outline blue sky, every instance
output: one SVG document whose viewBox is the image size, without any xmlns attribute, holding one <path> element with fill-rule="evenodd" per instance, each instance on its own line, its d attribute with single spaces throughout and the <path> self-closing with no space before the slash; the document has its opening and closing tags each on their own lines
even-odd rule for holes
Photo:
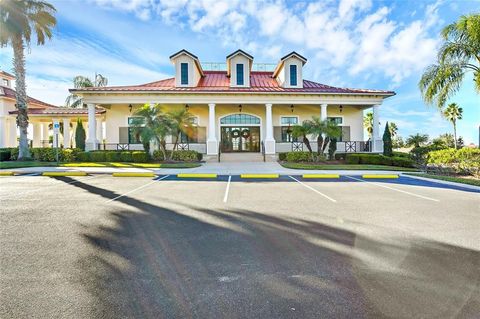
<svg viewBox="0 0 480 319">
<path fill-rule="evenodd" d="M 57 9 L 58 25 L 52 40 L 42 47 L 32 46 L 27 55 L 27 88 L 29 95 L 57 105 L 63 104 L 74 75 L 92 76 L 97 72 L 108 77 L 110 85 L 140 84 L 171 76 L 174 70 L 167 57 L 183 47 L 199 56 L 202 61 L 224 62 L 226 55 L 240 47 L 254 56 L 256 62 L 276 63 L 282 55 L 294 50 L 308 58 L 304 78 L 335 86 L 395 90 L 398 95 L 385 101 L 381 109 L 381 122 L 393 121 L 398 125 L 400 135 L 404 137 L 418 132 L 428 134 L 432 137 L 453 130 L 436 109 L 423 103 L 416 85 L 424 68 L 435 61 L 436 49 L 440 45 L 439 32 L 443 26 L 454 21 L 463 14 L 480 12 L 480 0 L 423 0 L 378 1 L 374 0 L 302 1 L 196 0 L 106 0 L 68 1 L 50 1 Z M 458 123 L 458 131 L 467 143 L 478 142 L 478 127 L 480 123 L 480 96 L 475 94 L 471 76 L 452 100 L 464 108 L 464 119 Z M 11 48 L 1 48 L 0 68 L 11 72 Z"/>
</svg>

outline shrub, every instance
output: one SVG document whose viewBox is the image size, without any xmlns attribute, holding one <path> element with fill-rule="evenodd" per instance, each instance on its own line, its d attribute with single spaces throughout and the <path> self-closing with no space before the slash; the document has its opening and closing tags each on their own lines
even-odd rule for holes
<svg viewBox="0 0 480 319">
<path fill-rule="evenodd" d="M 90 162 L 91 160 L 90 156 L 91 152 L 79 152 L 77 155 L 77 160 L 79 161 L 86 162 Z"/>
<path fill-rule="evenodd" d="M 1 149 L 0 150 L 0 161 L 7 161 L 11 160 L 11 156 L 13 148 L 3 148 Z"/>
<path fill-rule="evenodd" d="M 450 164 L 456 161 L 457 157 L 457 152 L 454 148 L 451 148 L 447 149 L 428 152 L 427 161 L 429 164 Z"/>
<path fill-rule="evenodd" d="M 453 172 L 463 174 L 470 174 L 476 176 L 480 176 L 480 149 L 463 148 L 458 150 L 452 149 L 437 150 L 428 153 L 427 159 L 428 165 L 434 168 L 441 169 L 453 170 Z"/>
<path fill-rule="evenodd" d="M 392 156 L 396 157 L 409 158 L 410 158 L 410 157 L 409 153 L 401 152 L 397 151 L 393 151 L 392 154 Z"/>
<path fill-rule="evenodd" d="M 287 154 L 289 153 L 283 152 L 281 153 L 279 153 L 278 156 L 279 160 L 282 161 L 286 161 L 287 157 Z"/>
<path fill-rule="evenodd" d="M 122 151 L 120 157 L 122 162 L 131 162 L 133 161 L 132 154 L 131 152 L 127 151 Z"/>
<path fill-rule="evenodd" d="M 138 163 L 144 163 L 149 161 L 148 155 L 146 152 L 140 151 L 135 151 L 131 154 L 133 162 Z"/>
<path fill-rule="evenodd" d="M 11 155 L 10 160 L 17 160 L 18 158 L 19 151 L 18 147 L 11 149 Z"/>
<path fill-rule="evenodd" d="M 90 161 L 95 162 L 105 162 L 106 160 L 106 152 L 100 151 L 94 151 L 90 152 Z"/>
<path fill-rule="evenodd" d="M 85 149 L 85 143 L 86 135 L 84 127 L 81 119 L 78 119 L 77 122 L 77 126 L 75 132 L 75 139 L 76 147 L 82 150 L 83 152 Z"/>
<path fill-rule="evenodd" d="M 109 162 L 118 162 L 122 160 L 121 157 L 121 153 L 117 151 L 108 151 L 110 152 L 106 152 L 105 157 L 106 161 Z"/>
<path fill-rule="evenodd" d="M 312 162 L 315 160 L 314 155 L 309 152 L 288 152 L 286 157 L 288 162 Z"/>
<path fill-rule="evenodd" d="M 59 155 L 60 161 L 65 162 L 72 162 L 76 160 L 77 160 L 78 154 L 80 151 L 80 149 L 76 148 L 72 149 L 63 149 Z"/>
<path fill-rule="evenodd" d="M 388 157 L 392 156 L 393 152 L 392 147 L 392 140 L 391 133 L 389 128 L 388 121 L 385 126 L 385 130 L 383 136 L 383 145 L 384 143 L 383 151 L 383 155 Z"/>
<path fill-rule="evenodd" d="M 402 157 L 393 157 L 391 158 L 392 164 L 393 166 L 406 167 L 414 167 L 414 161 L 408 158 Z"/>
<path fill-rule="evenodd" d="M 163 154 L 160 150 L 155 150 L 152 155 L 152 160 L 155 161 L 163 161 L 165 160 Z M 168 152 L 167 153 L 168 155 Z"/>
<path fill-rule="evenodd" d="M 345 160 L 346 156 L 346 154 L 344 153 L 335 153 L 335 160 Z"/>
<path fill-rule="evenodd" d="M 173 154 L 172 159 L 176 161 L 190 162 L 194 162 L 198 161 L 198 152 L 191 150 L 184 150 L 180 151 L 175 151 Z"/>
<path fill-rule="evenodd" d="M 345 159 L 347 164 L 360 164 L 360 154 L 346 154 L 346 155 Z"/>
</svg>

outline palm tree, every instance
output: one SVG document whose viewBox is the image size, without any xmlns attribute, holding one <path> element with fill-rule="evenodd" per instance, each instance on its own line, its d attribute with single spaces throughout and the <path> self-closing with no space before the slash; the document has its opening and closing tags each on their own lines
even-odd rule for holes
<svg viewBox="0 0 480 319">
<path fill-rule="evenodd" d="M 56 24 L 56 19 L 54 16 L 56 9 L 50 4 L 42 1 L 30 0 L 0 0 L 0 47 L 4 47 L 10 44 L 13 49 L 13 60 L 15 79 L 17 118 L 17 125 L 20 129 L 19 150 L 18 160 L 22 160 L 30 157 L 27 134 L 28 125 L 27 102 L 27 97 L 25 79 L 25 57 L 24 53 L 25 45 L 29 48 L 32 38 L 32 33 L 36 33 L 37 45 L 44 45 L 46 38 L 52 38 L 52 29 Z"/>
<path fill-rule="evenodd" d="M 449 98 L 457 92 L 467 72 L 473 71 L 474 83 L 476 91 L 480 93 L 480 14 L 470 14 L 472 15 L 462 16 L 458 21 L 447 26 L 442 31 L 442 36 L 444 43 L 438 52 L 437 63 L 428 67 L 419 81 L 419 86 L 424 100 L 429 104 L 435 103 L 438 108 L 442 109 Z"/>
<path fill-rule="evenodd" d="M 373 133 L 373 114 L 372 112 L 368 112 L 364 117 L 363 121 L 363 125 L 364 127 L 367 131 L 369 138 L 371 138 Z"/>
<path fill-rule="evenodd" d="M 332 121 L 327 119 L 322 121 L 319 117 L 313 116 L 311 120 L 304 121 L 307 127 L 309 132 L 313 137 L 317 139 L 317 152 L 319 156 L 324 153 L 326 148 L 328 144 L 332 138 L 337 138 L 341 136 L 341 129 L 336 123 Z"/>
<path fill-rule="evenodd" d="M 461 120 L 463 115 L 463 109 L 460 107 L 455 103 L 450 103 L 443 113 L 444 117 L 450 122 L 451 122 L 453 126 L 454 136 L 454 146 L 456 150 L 457 148 L 457 143 L 456 124 L 457 120 Z"/>
<path fill-rule="evenodd" d="M 397 134 L 398 130 L 398 128 L 396 124 L 397 123 L 391 122 L 389 124 L 390 135 L 391 133 L 392 138 L 395 138 Z"/>
<path fill-rule="evenodd" d="M 419 146 L 428 142 L 428 135 L 424 134 L 420 134 L 418 133 L 414 135 L 410 135 L 405 142 L 406 145 L 408 146 L 421 147 Z"/>
<path fill-rule="evenodd" d="M 305 120 L 303 124 L 302 122 L 302 125 L 294 125 L 292 128 L 292 136 L 295 138 L 302 138 L 302 141 L 306 146 L 310 153 L 314 152 L 313 151 L 307 136 L 309 135 L 309 130 L 310 128 L 306 125 Z"/>
<path fill-rule="evenodd" d="M 96 74 L 94 81 L 93 81 L 87 77 L 81 76 L 77 76 L 73 79 L 74 89 L 78 89 L 90 87 L 104 87 L 108 85 L 108 79 L 100 74 Z M 73 93 L 66 98 L 65 104 L 67 107 L 71 107 L 75 108 L 79 107 L 83 107 L 83 98 Z"/>
<path fill-rule="evenodd" d="M 180 138 L 181 133 L 187 134 L 187 132 L 191 130 L 194 122 L 194 116 L 185 109 L 182 108 L 180 109 L 173 110 L 167 113 L 169 119 L 171 124 L 171 130 L 170 134 L 174 139 L 174 143 L 171 156 L 173 158 L 173 154 L 177 148 L 178 142 Z"/>
<path fill-rule="evenodd" d="M 170 133 L 172 125 L 168 116 L 161 109 L 160 105 L 156 104 L 152 106 L 146 104 L 134 112 L 134 115 L 138 117 L 133 119 L 131 124 L 134 129 L 134 134 L 139 135 L 143 145 L 148 145 L 152 141 L 157 142 L 165 160 L 167 160 L 166 144 L 165 140 Z"/>
</svg>

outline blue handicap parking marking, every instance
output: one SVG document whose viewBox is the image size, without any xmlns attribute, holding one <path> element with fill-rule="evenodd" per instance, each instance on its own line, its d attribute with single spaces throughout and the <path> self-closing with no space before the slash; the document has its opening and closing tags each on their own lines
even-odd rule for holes
<svg viewBox="0 0 480 319">
<path fill-rule="evenodd" d="M 439 182 L 423 180 L 413 178 L 406 176 L 402 175 L 397 179 L 382 180 L 380 181 L 395 184 L 400 184 L 414 186 L 419 186 L 435 188 L 450 189 L 471 192 L 480 193 L 480 190 L 473 189 L 465 187 L 458 185 L 452 185 L 444 184 Z"/>
</svg>

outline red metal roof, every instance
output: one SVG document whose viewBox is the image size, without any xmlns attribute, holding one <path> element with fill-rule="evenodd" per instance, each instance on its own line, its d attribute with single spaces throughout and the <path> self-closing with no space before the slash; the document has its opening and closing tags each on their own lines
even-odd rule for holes
<svg viewBox="0 0 480 319">
<path fill-rule="evenodd" d="M 29 115 L 88 115 L 88 109 L 84 108 L 76 108 L 58 107 L 55 107 L 51 108 L 35 109 L 29 108 L 27 111 Z M 105 113 L 105 109 L 101 108 L 96 108 L 96 114 L 100 114 Z M 16 110 L 12 111 L 10 111 L 9 114 L 16 114 L 19 112 Z"/>
<path fill-rule="evenodd" d="M 234 93 L 241 92 L 264 93 L 309 93 L 316 94 L 320 93 L 355 94 L 372 94 L 393 95 L 396 93 L 391 91 L 360 89 L 340 88 L 306 80 L 303 81 L 303 88 L 282 88 L 272 76 L 273 72 L 264 72 L 252 71 L 250 75 L 250 87 L 230 87 L 230 79 L 227 75 L 226 71 L 204 71 L 205 75 L 201 79 L 196 87 L 175 87 L 175 78 L 170 78 L 140 85 L 126 86 L 93 87 L 78 89 L 70 89 L 70 92 L 87 91 L 104 91 L 117 92 L 140 91 L 190 92 Z"/>
<path fill-rule="evenodd" d="M 9 87 L 4 86 L 0 86 L 0 97 L 2 96 L 13 99 L 16 99 L 15 93 L 16 94 L 15 90 Z M 37 105 L 41 107 L 45 107 L 56 108 L 56 106 L 44 102 L 33 98 L 31 97 L 27 97 L 27 103 L 32 103 Z"/>
</svg>

